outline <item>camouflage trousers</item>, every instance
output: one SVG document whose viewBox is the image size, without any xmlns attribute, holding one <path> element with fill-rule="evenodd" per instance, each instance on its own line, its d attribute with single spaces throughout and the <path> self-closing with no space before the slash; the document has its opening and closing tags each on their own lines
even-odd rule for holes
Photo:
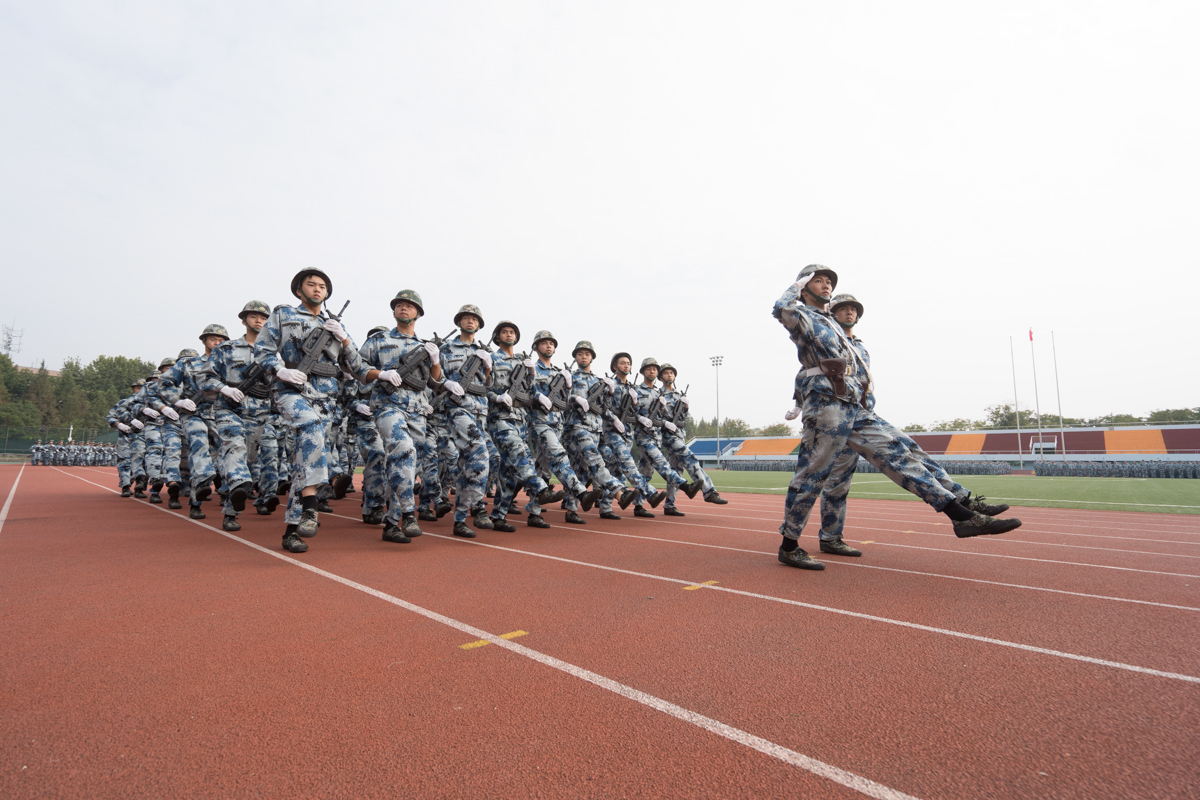
<svg viewBox="0 0 1200 800">
<path fill-rule="evenodd" d="M 144 479 L 148 476 L 145 467 L 146 444 L 143 432 L 136 431 L 130 435 L 129 446 L 129 457 L 131 477 L 135 480 Z"/>
<path fill-rule="evenodd" d="M 132 434 L 118 433 L 116 452 L 117 458 L 117 467 L 119 487 L 123 488 L 132 485 L 133 479 L 131 465 L 131 446 Z"/>
<path fill-rule="evenodd" d="M 152 484 L 158 484 L 163 482 L 163 455 L 162 426 L 158 424 L 147 424 L 142 433 L 145 443 L 145 462 L 147 479 Z"/>
<path fill-rule="evenodd" d="M 663 449 L 672 468 L 681 473 L 685 471 L 695 480 L 700 480 L 702 487 L 701 492 L 707 496 L 715 488 L 712 482 L 700 465 L 698 460 L 687 446 L 683 436 L 677 432 L 664 431 L 662 435 Z M 679 486 L 667 485 L 665 507 L 674 507 Z"/>
<path fill-rule="evenodd" d="M 380 436 L 385 454 L 387 480 L 390 492 L 386 521 L 398 525 L 403 515 L 413 513 L 416 507 L 414 492 L 417 459 L 415 437 L 410 429 L 417 426 L 423 427 L 424 421 L 421 415 L 409 412 L 395 405 L 381 405 L 375 411 L 375 426 Z M 420 430 L 417 434 L 423 438 L 424 431 Z"/>
<path fill-rule="evenodd" d="M 442 493 L 437 435 L 431 423 L 431 418 L 422 416 L 422 422 L 420 426 L 421 436 L 413 435 L 417 454 L 417 467 L 421 480 L 421 488 L 418 506 L 418 510 L 430 510 L 435 506 Z"/>
<path fill-rule="evenodd" d="M 536 472 L 526 443 L 526 426 L 524 422 L 505 419 L 494 419 L 489 422 L 489 433 L 498 453 L 500 467 L 496 479 L 496 489 L 493 505 L 492 518 L 502 520 L 506 518 L 518 488 L 523 486 L 533 498 L 548 485 Z M 526 507 L 529 513 L 541 514 L 540 506 L 534 498 Z"/>
<path fill-rule="evenodd" d="M 180 421 L 168 421 L 161 427 L 161 433 L 163 453 L 162 460 L 162 477 L 168 483 L 177 483 L 182 482 L 180 465 L 182 457 L 182 427 Z"/>
<path fill-rule="evenodd" d="M 256 456 L 250 464 L 252 478 L 259 490 L 260 495 L 254 505 L 263 505 L 267 497 L 276 495 L 280 478 L 280 461 L 281 457 L 277 431 L 275 425 L 270 421 L 276 418 L 269 413 L 263 423 Z"/>
<path fill-rule="evenodd" d="M 892 426 L 860 406 L 813 392 L 803 399 L 803 429 L 797 457 L 797 469 L 786 494 L 784 518 L 779 530 L 784 537 L 799 539 L 816 499 L 821 495 L 839 454 L 848 447 L 865 458 L 900 486 L 915 494 L 941 512 L 956 496 L 942 486 L 896 435 Z"/>
<path fill-rule="evenodd" d="M 387 504 L 388 482 L 386 463 L 387 456 L 374 417 L 365 417 L 355 412 L 352 418 L 355 431 L 355 438 L 359 456 L 363 464 L 362 494 L 362 507 L 364 515 Z"/>
<path fill-rule="evenodd" d="M 846 518 L 847 499 L 859 457 L 853 450 L 847 448 L 835 458 L 832 471 L 821 495 L 820 508 L 822 525 L 819 535 L 819 540 L 828 541 L 842 537 Z M 878 421 L 892 430 L 893 434 L 928 471 L 940 485 L 953 494 L 957 500 L 965 500 L 969 494 L 968 490 L 953 480 L 937 462 L 922 449 L 913 439 L 884 421 Z"/>
<path fill-rule="evenodd" d="M 222 408 L 216 411 L 215 423 L 219 442 L 219 461 L 221 465 L 221 473 L 226 489 L 230 490 L 244 483 L 252 483 L 254 479 L 249 465 L 256 459 L 269 413 L 268 401 L 247 396 L 236 410 Z M 224 506 L 224 515 L 237 516 L 239 512 L 235 510 L 227 494 Z"/>
<path fill-rule="evenodd" d="M 213 451 L 210 442 L 210 436 L 215 428 L 215 420 L 209 420 L 197 414 L 180 416 L 188 451 L 188 466 L 193 492 L 213 479 L 216 473 L 212 455 Z M 199 504 L 193 500 L 193 505 Z"/>
<path fill-rule="evenodd" d="M 457 483 L 457 465 L 459 456 L 454 437 L 450 428 L 449 416 L 448 412 L 436 412 L 430 419 L 430 427 L 436 443 L 437 464 L 439 477 L 439 499 L 446 499 L 449 489 Z"/>
<path fill-rule="evenodd" d="M 646 430 L 638 423 L 634 438 L 636 443 L 641 451 L 641 458 L 648 462 L 664 479 L 668 486 L 678 486 L 687 482 L 680 474 L 673 469 L 660 448 L 659 437 L 657 429 Z"/>
<path fill-rule="evenodd" d="M 587 490 L 570 465 L 569 457 L 560 440 L 557 426 L 540 423 L 535 423 L 531 426 L 538 448 L 544 456 L 549 469 L 561 482 L 566 491 L 565 506 L 568 510 L 576 510 L 578 506 L 578 496 Z"/>
<path fill-rule="evenodd" d="M 470 409 L 456 407 L 448 410 L 447 414 L 450 433 L 458 453 L 454 521 L 459 522 L 464 521 L 476 505 L 482 503 L 486 490 L 490 458 L 482 415 Z"/>
<path fill-rule="evenodd" d="M 304 488 L 312 486 L 329 490 L 329 482 L 331 475 L 328 449 L 326 439 L 333 422 L 333 408 L 335 397 L 318 397 L 308 398 L 293 392 L 277 392 L 276 403 L 285 424 L 293 433 L 295 444 L 291 454 L 290 470 L 291 482 L 284 522 L 289 525 L 299 523 L 302 512 L 301 493 Z"/>
<path fill-rule="evenodd" d="M 568 451 L 574 454 L 574 462 L 578 464 L 576 472 L 582 481 L 591 483 L 593 487 L 603 489 L 605 497 L 610 499 L 626 488 L 624 482 L 616 479 L 606 466 L 598 445 L 598 433 L 579 425 L 571 425 L 566 428 L 564 435 L 564 442 Z"/>
<path fill-rule="evenodd" d="M 603 433 L 599 450 L 612 474 L 638 490 L 640 494 L 634 502 L 638 505 L 643 505 L 645 497 L 653 494 L 654 490 L 647 478 L 638 468 L 634 461 L 631 451 L 632 435 L 628 433 L 623 434 L 607 428 Z M 611 511 L 611 499 L 606 496 L 600 503 L 601 511 Z"/>
</svg>

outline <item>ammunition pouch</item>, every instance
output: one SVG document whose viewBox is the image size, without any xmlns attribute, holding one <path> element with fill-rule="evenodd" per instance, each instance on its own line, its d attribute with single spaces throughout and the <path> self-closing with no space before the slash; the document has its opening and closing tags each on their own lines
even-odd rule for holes
<svg viewBox="0 0 1200 800">
<path fill-rule="evenodd" d="M 849 365 L 846 358 L 834 358 L 832 359 L 819 359 L 820 370 L 830 381 L 833 386 L 835 393 L 838 397 L 846 397 L 848 392 L 845 378 L 849 371 Z"/>
</svg>

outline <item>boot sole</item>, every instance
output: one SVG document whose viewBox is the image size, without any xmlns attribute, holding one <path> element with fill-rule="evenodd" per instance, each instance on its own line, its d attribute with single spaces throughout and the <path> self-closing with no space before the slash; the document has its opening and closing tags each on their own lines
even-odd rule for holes
<svg viewBox="0 0 1200 800">
<path fill-rule="evenodd" d="M 1021 527 L 1022 523 L 1020 519 L 995 520 L 987 526 L 980 528 L 973 528 L 968 530 L 960 531 L 956 526 L 955 531 L 956 538 L 971 538 L 986 535 L 996 535 L 1006 533 Z"/>
</svg>

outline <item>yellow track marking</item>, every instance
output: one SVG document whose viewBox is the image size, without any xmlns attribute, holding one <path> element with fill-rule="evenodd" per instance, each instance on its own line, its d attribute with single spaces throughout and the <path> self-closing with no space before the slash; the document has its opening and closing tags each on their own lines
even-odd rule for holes
<svg viewBox="0 0 1200 800">
<path fill-rule="evenodd" d="M 492 643 L 487 640 L 477 640 L 459 646 L 460 649 L 468 650 L 478 648 Z M 527 635 L 527 631 L 518 630 L 509 633 L 501 634 L 498 638 L 509 640 L 522 636 Z"/>
<path fill-rule="evenodd" d="M 692 591 L 697 590 L 705 586 L 709 586 L 718 584 L 720 582 L 715 580 L 711 580 L 699 584 L 683 587 L 687 591 Z"/>
</svg>

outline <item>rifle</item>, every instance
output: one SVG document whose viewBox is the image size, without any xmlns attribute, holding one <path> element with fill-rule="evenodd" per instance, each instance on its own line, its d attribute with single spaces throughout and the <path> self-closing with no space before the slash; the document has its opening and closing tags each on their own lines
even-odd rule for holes
<svg viewBox="0 0 1200 800">
<path fill-rule="evenodd" d="M 288 368 L 297 369 L 308 376 L 329 377 L 336 377 L 339 371 L 336 365 L 342 350 L 342 344 L 335 339 L 331 333 L 319 326 L 309 331 L 301 343 L 302 356 L 300 361 L 295 363 L 284 362 Z M 330 314 L 326 308 L 329 320 L 340 321 L 350 301 L 348 300 L 337 315 Z"/>
<path fill-rule="evenodd" d="M 244 371 L 242 380 L 234 387 L 246 395 L 265 400 L 269 394 L 269 384 L 266 379 L 266 372 L 256 360 Z"/>
<path fill-rule="evenodd" d="M 677 399 L 670 415 L 670 421 L 682 431 L 685 427 L 688 410 L 684 403 Z M 682 394 L 686 396 L 691 384 L 689 384 Z"/>
<path fill-rule="evenodd" d="M 607 408 L 608 390 L 607 384 L 603 381 L 598 379 L 589 389 L 586 394 L 586 398 L 589 408 L 589 413 L 591 413 L 603 416 Z"/>
<path fill-rule="evenodd" d="M 567 386 L 567 378 L 563 372 L 558 372 L 551 380 L 548 389 L 548 395 L 552 405 L 552 410 L 561 412 L 567 408 L 569 394 L 569 390 Z M 569 370 L 569 365 L 564 363 L 564 369 Z"/>
<path fill-rule="evenodd" d="M 623 383 L 624 392 L 620 402 L 614 412 L 617 417 L 627 429 L 630 429 L 637 417 L 637 405 L 636 394 L 632 386 L 628 383 Z"/>
<path fill-rule="evenodd" d="M 528 407 L 534 394 L 534 370 L 526 367 L 523 363 L 528 356 L 522 353 L 517 364 L 510 373 L 510 383 L 507 390 L 513 401 L 514 407 Z"/>
<path fill-rule="evenodd" d="M 413 347 L 401 359 L 396 369 L 402 380 L 402 385 L 411 390 L 419 392 L 426 388 L 431 377 L 431 370 L 433 365 L 423 347 Z M 386 381 L 379 383 L 387 394 L 393 394 L 399 388 Z M 432 339 L 428 340 L 417 340 L 423 343 L 432 343 L 440 348 L 444 341 L 434 332 Z"/>
<path fill-rule="evenodd" d="M 464 389 L 466 393 L 474 396 L 485 397 L 487 393 L 487 389 L 485 381 L 485 370 L 483 366 L 483 362 L 474 351 L 464 364 L 460 374 L 459 383 Z M 484 342 L 482 345 L 476 344 L 475 351 L 481 349 L 490 353 L 492 349 Z"/>
</svg>

